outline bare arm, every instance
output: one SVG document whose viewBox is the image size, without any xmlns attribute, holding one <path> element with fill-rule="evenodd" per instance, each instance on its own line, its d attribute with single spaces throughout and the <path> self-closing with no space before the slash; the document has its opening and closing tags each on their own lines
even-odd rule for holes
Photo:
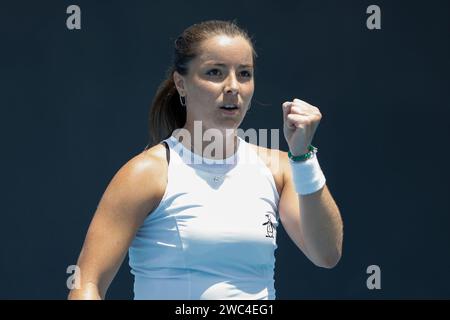
<svg viewBox="0 0 450 320">
<path fill-rule="evenodd" d="M 282 152 L 281 156 L 284 173 L 284 184 L 280 202 L 280 217 L 284 227 L 292 240 L 305 254 L 313 263 L 320 267 L 331 268 L 335 266 L 340 259 L 342 251 L 343 231 L 343 225 L 339 210 L 326 185 L 321 189 L 314 193 L 307 195 L 299 195 L 295 192 L 295 188 L 292 181 L 292 177 L 286 152 Z"/>
<path fill-rule="evenodd" d="M 80 268 L 81 282 L 81 288 L 71 290 L 68 299 L 104 299 L 108 288 L 124 259 L 128 249 L 137 231 L 147 216 L 159 203 L 165 190 L 166 177 L 164 173 L 165 149 L 162 145 L 158 145 L 132 159 L 119 170 L 108 186 L 101 199 L 88 230 L 77 264 Z"/>
</svg>

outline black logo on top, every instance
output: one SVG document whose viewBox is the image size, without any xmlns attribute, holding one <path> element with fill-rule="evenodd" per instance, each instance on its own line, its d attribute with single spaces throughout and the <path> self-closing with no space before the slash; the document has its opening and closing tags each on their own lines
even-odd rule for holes
<svg viewBox="0 0 450 320">
<path fill-rule="evenodd" d="M 270 219 L 270 215 L 268 214 L 264 215 L 266 216 L 268 221 L 265 222 L 261 225 L 265 225 L 266 227 L 267 232 L 266 237 L 273 238 L 274 238 L 273 235 L 274 227 L 273 223 Z"/>
</svg>

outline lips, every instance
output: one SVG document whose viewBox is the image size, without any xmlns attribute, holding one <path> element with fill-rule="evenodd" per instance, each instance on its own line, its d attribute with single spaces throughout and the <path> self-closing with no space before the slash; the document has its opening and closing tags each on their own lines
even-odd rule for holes
<svg viewBox="0 0 450 320">
<path fill-rule="evenodd" d="M 224 110 L 234 110 L 239 109 L 239 106 L 236 104 L 225 104 L 220 107 L 218 107 Z"/>
</svg>

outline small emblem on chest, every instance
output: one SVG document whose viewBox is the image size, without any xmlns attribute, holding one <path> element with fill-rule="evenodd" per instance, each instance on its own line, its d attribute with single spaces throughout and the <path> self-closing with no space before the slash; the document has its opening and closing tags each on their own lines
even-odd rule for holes
<svg viewBox="0 0 450 320">
<path fill-rule="evenodd" d="M 262 224 L 264 227 L 264 225 L 266 226 L 266 230 L 267 232 L 266 237 L 273 238 L 274 238 L 273 235 L 274 226 L 272 221 L 270 219 L 270 215 L 268 214 L 264 215 L 267 217 L 267 221 Z"/>
</svg>

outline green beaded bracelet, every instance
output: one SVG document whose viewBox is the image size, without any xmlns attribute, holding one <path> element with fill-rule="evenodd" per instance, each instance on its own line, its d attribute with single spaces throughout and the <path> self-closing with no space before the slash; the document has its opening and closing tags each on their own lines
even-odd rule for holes
<svg viewBox="0 0 450 320">
<path fill-rule="evenodd" d="M 296 162 L 298 162 L 305 161 L 312 158 L 317 151 L 318 149 L 312 145 L 309 145 L 308 149 L 309 151 L 308 153 L 301 155 L 297 156 L 293 156 L 289 150 L 288 153 L 288 157 L 292 160 Z"/>
</svg>

